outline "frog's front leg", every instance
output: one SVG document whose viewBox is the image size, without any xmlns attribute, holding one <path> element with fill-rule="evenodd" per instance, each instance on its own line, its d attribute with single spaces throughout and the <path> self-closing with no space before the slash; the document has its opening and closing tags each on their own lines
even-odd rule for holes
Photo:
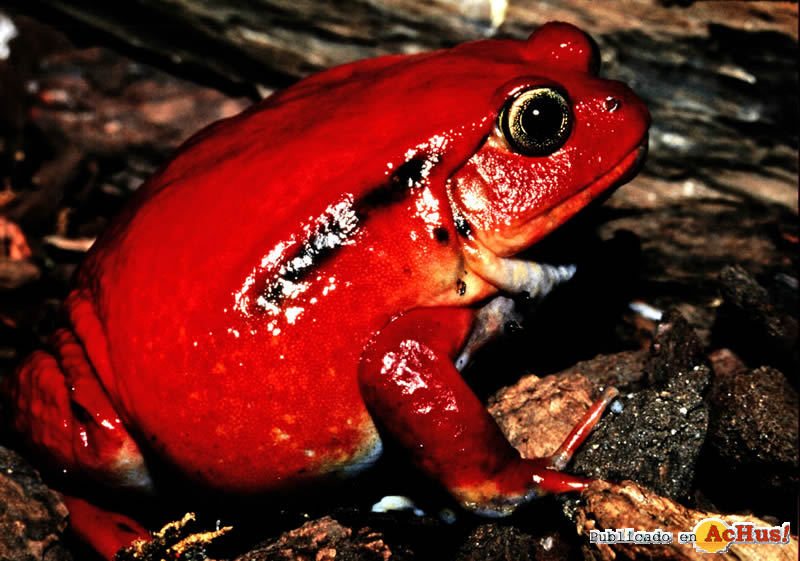
<svg viewBox="0 0 800 561">
<path fill-rule="evenodd" d="M 591 480 L 558 472 L 588 434 L 616 392 L 608 391 L 586 414 L 553 457 L 524 460 L 508 442 L 491 416 L 459 375 L 453 363 L 472 326 L 473 312 L 467 309 L 449 308 L 416 309 L 397 317 L 375 336 L 363 354 L 359 369 L 359 380 L 365 403 L 378 424 L 406 449 L 420 469 L 441 482 L 464 507 L 487 515 L 502 516 L 510 514 L 517 506 L 544 492 L 557 493 L 584 489 Z"/>
</svg>

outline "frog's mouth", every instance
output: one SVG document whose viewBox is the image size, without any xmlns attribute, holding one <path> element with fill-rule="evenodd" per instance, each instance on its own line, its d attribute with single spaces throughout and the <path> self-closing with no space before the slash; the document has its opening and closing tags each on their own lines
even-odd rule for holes
<svg viewBox="0 0 800 561">
<path fill-rule="evenodd" d="M 613 173 L 616 169 L 621 168 L 621 175 L 605 188 L 606 193 L 610 196 L 616 188 L 621 186 L 633 179 L 643 168 L 649 148 L 649 137 L 645 136 L 638 146 L 630 153 L 613 169 L 600 178 L 598 181 Z"/>
<path fill-rule="evenodd" d="M 601 198 L 605 200 L 618 188 L 635 177 L 643 167 L 648 149 L 648 139 L 646 135 L 639 144 L 624 157 L 621 161 L 608 171 L 573 195 L 559 202 L 535 216 L 526 225 L 526 230 L 539 233 L 529 243 L 537 241 L 557 228 L 589 204 Z"/>
</svg>

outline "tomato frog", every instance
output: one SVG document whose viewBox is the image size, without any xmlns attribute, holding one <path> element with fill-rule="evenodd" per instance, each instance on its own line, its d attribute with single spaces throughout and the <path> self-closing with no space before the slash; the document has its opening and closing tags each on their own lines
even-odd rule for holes
<svg viewBox="0 0 800 561">
<path fill-rule="evenodd" d="M 235 116 L 216 123 L 196 134 L 141 188 L 89 251 L 64 304 L 66 324 L 53 335 L 51 350 L 34 352 L 4 385 L 13 407 L 13 427 L 52 467 L 89 477 L 105 486 L 146 493 L 159 492 L 158 468 L 165 465 L 199 488 L 237 495 L 281 492 L 369 468 L 389 440 L 406 450 L 414 466 L 439 482 L 467 509 L 487 515 L 505 515 L 541 493 L 582 490 L 590 480 L 559 472 L 615 393 L 608 389 L 552 458 L 524 459 L 509 445 L 490 415 L 458 374 L 471 354 L 503 321 L 508 294 L 543 295 L 572 275 L 572 268 L 524 261 L 513 257 L 559 226 L 596 197 L 634 176 L 647 149 L 648 110 L 624 83 L 597 78 L 599 56 L 594 42 L 580 30 L 566 23 L 548 23 L 524 40 L 482 40 L 435 52 L 382 57 L 343 65 L 303 80 Z M 99 536 L 98 547 L 110 556 L 119 542 Z M 88 506 L 76 499 L 73 503 L 76 521 Z"/>
</svg>

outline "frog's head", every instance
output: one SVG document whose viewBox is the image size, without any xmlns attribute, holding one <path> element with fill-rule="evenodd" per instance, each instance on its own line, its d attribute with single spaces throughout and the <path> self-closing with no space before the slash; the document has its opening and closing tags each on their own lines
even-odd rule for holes
<svg viewBox="0 0 800 561">
<path fill-rule="evenodd" d="M 630 179 L 638 170 L 646 152 L 649 117 L 646 107 L 625 84 L 596 78 L 599 58 L 596 45 L 586 34 L 569 24 L 551 23 L 539 28 L 522 47 L 521 54 L 531 72 L 508 81 L 496 91 L 493 102 L 496 113 L 493 129 L 478 150 L 451 178 L 451 191 L 455 214 L 464 220 L 476 241 L 497 256 L 507 256 L 521 251 L 556 228 L 600 194 Z"/>
</svg>

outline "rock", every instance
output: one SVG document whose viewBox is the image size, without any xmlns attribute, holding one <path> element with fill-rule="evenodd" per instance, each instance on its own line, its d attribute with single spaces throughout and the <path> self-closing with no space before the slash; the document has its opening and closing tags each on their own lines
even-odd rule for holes
<svg viewBox="0 0 800 561">
<path fill-rule="evenodd" d="M 614 386 L 622 392 L 640 390 L 647 382 L 646 367 L 650 354 L 648 350 L 640 351 L 625 351 L 608 355 L 599 355 L 592 359 L 578 362 L 573 366 L 560 372 L 556 376 L 561 377 L 579 374 L 587 378 L 596 387 Z"/>
<path fill-rule="evenodd" d="M 758 365 L 768 364 L 788 373 L 797 373 L 800 367 L 800 349 L 798 349 L 798 320 L 776 306 L 768 291 L 749 273 L 742 266 L 730 266 L 723 269 L 720 278 L 720 290 L 725 303 L 718 320 L 717 337 L 729 345 L 750 363 Z M 795 377 L 792 381 L 796 386 L 800 381 Z M 797 281 L 795 276 L 795 292 Z"/>
<path fill-rule="evenodd" d="M 488 408 L 509 441 L 526 458 L 544 457 L 553 454 L 592 403 L 593 386 L 584 376 L 575 374 L 561 377 L 555 376 L 540 379 L 535 376 L 527 376 L 514 386 L 502 389 L 489 400 Z"/>
<path fill-rule="evenodd" d="M 649 486 L 665 496 L 684 499 L 689 497 L 695 464 L 706 435 L 708 415 L 702 396 L 710 378 L 710 368 L 699 341 L 688 324 L 678 312 L 667 312 L 657 328 L 650 351 L 646 354 L 634 351 L 599 357 L 579 364 L 559 374 L 540 379 L 535 376 L 524 377 L 518 384 L 501 390 L 489 400 L 489 410 L 511 443 L 527 458 L 548 456 L 554 452 L 591 404 L 598 391 L 589 379 L 602 384 L 621 382 L 638 388 L 649 380 L 655 386 L 620 398 L 625 407 L 619 415 L 607 413 L 594 432 L 579 450 L 569 471 L 613 481 L 632 479 Z"/>
<path fill-rule="evenodd" d="M 657 326 L 653 342 L 651 346 L 649 363 L 646 368 L 651 381 L 656 384 L 679 385 L 686 383 L 692 383 L 691 379 L 696 379 L 699 391 L 703 390 L 709 379 L 708 362 L 703 347 L 689 324 L 678 311 L 667 311 Z M 697 372 L 697 366 L 705 366 L 705 373 L 694 375 L 686 373 Z"/>
<path fill-rule="evenodd" d="M 735 465 L 762 464 L 757 470 L 764 479 L 764 464 L 782 465 L 790 472 L 798 467 L 798 427 L 796 421 L 800 414 L 798 394 L 780 372 L 770 367 L 761 367 L 750 371 L 741 371 L 736 374 L 714 378 L 708 400 L 712 407 L 710 434 L 710 444 L 721 456 Z M 782 481 L 779 486 L 790 485 L 789 481 Z M 793 472 L 792 477 L 796 481 L 797 474 Z"/>
<path fill-rule="evenodd" d="M 715 374 L 708 397 L 710 408 L 710 420 L 707 452 L 702 463 L 701 484 L 715 502 L 729 510 L 749 509 L 787 518 L 796 515 L 796 500 L 785 491 L 798 488 L 798 417 L 800 413 L 798 394 L 779 371 L 769 366 L 750 370 L 739 370 L 731 373 Z"/>
<path fill-rule="evenodd" d="M 622 399 L 624 408 L 620 414 L 606 417 L 575 456 L 572 471 L 593 477 L 615 481 L 631 479 L 648 486 L 660 494 L 671 498 L 688 499 L 694 474 L 694 467 L 705 438 L 708 421 L 708 412 L 702 396 L 710 378 L 710 369 L 700 348 L 699 342 L 684 319 L 675 312 L 668 312 L 658 327 L 651 349 L 651 354 L 647 367 L 648 375 L 657 385 Z"/>
<path fill-rule="evenodd" d="M 30 260 L 32 253 L 24 234 L 17 224 L 0 215 L 0 290 L 12 290 L 36 280 L 40 275 L 39 267 Z"/>
<path fill-rule="evenodd" d="M 14 452 L 0 446 L 0 560 L 17 561 L 71 561 L 72 557 L 62 542 L 62 537 L 67 526 L 68 511 L 59 494 L 51 490 L 44 484 L 36 471 Z"/>
<path fill-rule="evenodd" d="M 534 555 L 535 542 L 532 536 L 524 534 L 514 527 L 502 526 L 495 524 L 486 524 L 478 527 L 471 533 L 456 556 L 454 561 L 504 561 L 511 559 L 522 561 L 532 561 L 539 558 Z"/>
</svg>

